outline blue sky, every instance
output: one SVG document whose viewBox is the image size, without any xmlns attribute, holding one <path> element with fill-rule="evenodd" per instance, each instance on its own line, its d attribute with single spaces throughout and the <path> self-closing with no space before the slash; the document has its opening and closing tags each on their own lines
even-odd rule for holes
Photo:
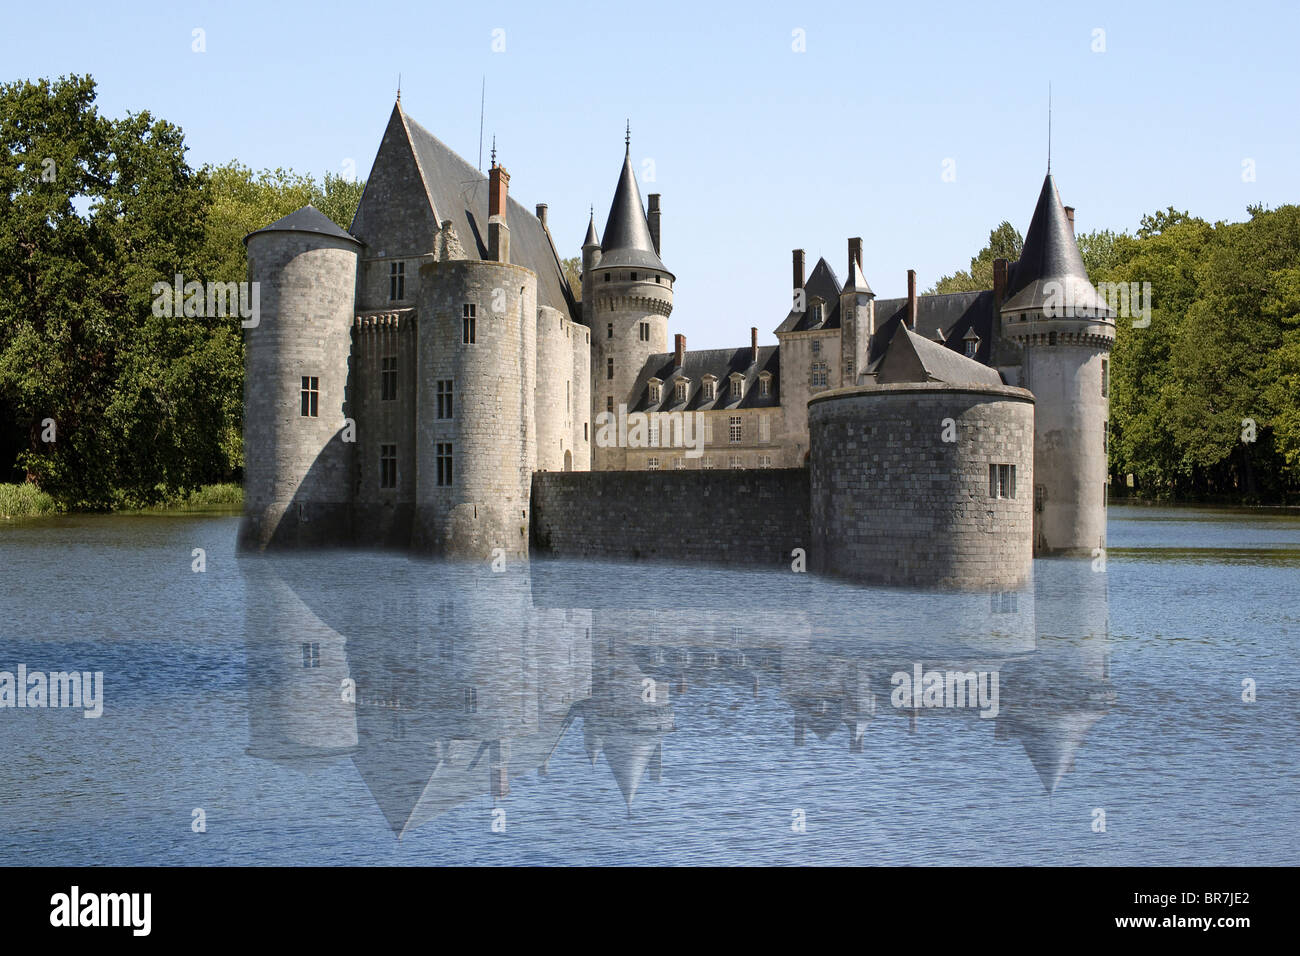
<svg viewBox="0 0 1300 956">
<path fill-rule="evenodd" d="M 1000 219 L 1025 229 L 1045 171 L 1047 85 L 1054 90 L 1052 165 L 1064 202 L 1078 207 L 1078 229 L 1135 229 L 1141 214 L 1172 205 L 1212 220 L 1244 218 L 1247 204 L 1300 202 L 1300 76 L 1294 44 L 1300 27 L 1300 5 L 1219 3 L 781 4 L 340 4 L 146 3 L 115 11 L 90 3 L 12 5 L 0 43 L 0 81 L 89 72 L 99 82 L 99 106 L 110 116 L 146 109 L 183 127 L 194 165 L 236 159 L 255 168 L 282 166 L 319 175 L 352 164 L 367 176 L 401 74 L 406 111 L 472 162 L 478 157 L 480 86 L 486 76 L 486 133 L 511 175 L 511 194 L 528 207 L 544 201 L 561 255 L 578 254 L 591 202 L 602 228 L 622 159 L 624 121 L 632 119 L 632 151 L 644 193 L 663 193 L 663 259 L 678 278 L 672 329 L 687 334 L 691 348 L 741 346 L 755 324 L 765 344 L 789 307 L 790 249 L 804 247 L 811 266 L 822 254 L 843 278 L 848 236 L 863 236 L 866 277 L 880 297 L 904 294 L 906 269 L 917 268 L 921 287 L 965 265 Z M 195 29 L 204 30 L 205 52 L 193 52 Z M 1243 181 L 1243 161 L 1253 161 L 1254 181 Z"/>
</svg>

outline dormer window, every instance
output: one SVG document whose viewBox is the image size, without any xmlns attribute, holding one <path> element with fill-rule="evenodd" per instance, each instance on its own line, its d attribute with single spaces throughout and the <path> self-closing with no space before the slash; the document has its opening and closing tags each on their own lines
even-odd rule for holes
<svg viewBox="0 0 1300 956">
<path fill-rule="evenodd" d="M 657 379 L 651 379 L 648 386 L 649 394 L 649 402 L 654 405 L 660 404 L 662 397 L 662 382 Z"/>
<path fill-rule="evenodd" d="M 813 324 L 820 325 L 823 321 L 824 312 L 823 309 L 823 302 L 820 300 L 814 300 L 811 307 L 812 319 Z"/>
<path fill-rule="evenodd" d="M 760 397 L 770 397 L 771 391 L 771 383 L 772 377 L 770 372 L 764 371 L 759 375 L 759 393 Z"/>
<path fill-rule="evenodd" d="M 711 375 L 702 382 L 703 401 L 713 401 L 716 397 L 716 380 Z"/>
<path fill-rule="evenodd" d="M 975 359 L 981 339 L 972 329 L 969 329 L 963 338 L 965 349 L 965 355 L 969 358 Z"/>
<path fill-rule="evenodd" d="M 733 374 L 730 378 L 730 396 L 732 400 L 738 401 L 743 397 L 744 385 L 744 377 L 738 374 Z"/>
<path fill-rule="evenodd" d="M 675 389 L 675 397 L 677 403 L 684 403 L 687 401 L 689 385 L 687 379 L 680 379 L 676 382 Z"/>
</svg>

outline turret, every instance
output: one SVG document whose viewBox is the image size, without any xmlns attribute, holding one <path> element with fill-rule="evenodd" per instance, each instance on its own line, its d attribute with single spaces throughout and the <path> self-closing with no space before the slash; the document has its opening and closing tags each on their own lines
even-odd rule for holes
<svg viewBox="0 0 1300 956">
<path fill-rule="evenodd" d="M 1106 547 L 1106 430 L 1108 417 L 1107 368 L 1115 334 L 1114 313 L 1091 284 L 1074 236 L 1072 223 L 1050 173 L 1046 176 L 1025 240 L 1021 257 L 1011 270 L 1000 312 L 1002 338 L 1022 348 L 1022 385 L 1035 394 L 1034 509 L 1035 554 L 1091 554 L 1093 549 Z"/>
<path fill-rule="evenodd" d="M 354 449 L 345 422 L 358 255 L 362 243 L 309 205 L 245 237 L 250 280 L 258 286 L 261 312 L 258 323 L 245 332 L 245 516 L 240 535 L 241 547 L 255 549 L 337 544 L 350 539 Z"/>
<path fill-rule="evenodd" d="M 594 222 L 594 206 L 590 214 L 588 229 L 582 247 L 582 307 L 584 324 L 594 331 L 594 292 L 595 288 L 593 271 L 600 261 L 601 249 Z"/>
<path fill-rule="evenodd" d="M 584 269 L 584 315 L 593 337 L 592 398 L 594 416 L 611 411 L 617 414 L 620 404 L 634 405 L 638 398 L 629 393 L 649 355 L 668 352 L 667 322 L 672 309 L 672 287 L 675 277 L 665 267 L 657 251 L 657 204 L 655 211 L 656 234 L 652 232 L 632 168 L 630 140 L 598 253 L 589 247 L 595 238 L 593 221 L 584 248 L 584 266 L 590 256 L 593 265 Z M 593 470 L 623 467 L 625 449 L 593 447 Z M 601 419 L 595 417 L 593 427 L 599 431 Z"/>
<path fill-rule="evenodd" d="M 862 239 L 857 237 L 848 239 L 848 274 L 840 295 L 842 384 L 846 387 L 856 385 L 858 374 L 868 363 L 871 338 L 874 333 L 874 294 L 864 277 L 862 267 Z"/>
</svg>

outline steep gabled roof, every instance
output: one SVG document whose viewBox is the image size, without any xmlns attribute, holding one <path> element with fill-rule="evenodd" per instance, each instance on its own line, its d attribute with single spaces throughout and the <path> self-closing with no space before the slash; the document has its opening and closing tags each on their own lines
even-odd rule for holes
<svg viewBox="0 0 1300 956">
<path fill-rule="evenodd" d="M 1065 314 L 1114 315 L 1090 283 L 1071 225 L 1061 202 L 1053 177 L 1047 173 L 1026 236 L 1021 256 L 1010 272 L 1007 297 L 1002 306 L 1002 312 L 1037 310 L 1053 300 L 1066 306 Z"/>
<path fill-rule="evenodd" d="M 787 317 L 775 331 L 778 333 L 836 329 L 840 328 L 839 297 L 841 285 L 833 270 L 824 258 L 820 258 L 804 285 L 806 308 L 802 311 L 791 310 Z M 821 299 L 824 305 L 821 323 L 815 322 L 812 306 L 814 299 Z"/>
<path fill-rule="evenodd" d="M 1001 376 L 997 371 L 912 331 L 903 324 L 899 324 L 877 372 L 877 382 L 881 384 L 930 381 L 959 386 L 1003 385 Z"/>
<path fill-rule="evenodd" d="M 625 158 L 608 217 L 601 246 L 602 252 L 600 266 L 632 266 L 668 272 L 655 249 L 644 207 L 632 167 L 629 148 Z"/>
<path fill-rule="evenodd" d="M 400 255 L 420 255 L 433 251 L 433 233 L 445 219 L 451 221 L 468 258 L 487 259 L 488 178 L 405 113 L 400 103 L 396 105 L 352 227 L 374 249 Z M 549 306 L 576 320 L 580 313 L 547 230 L 536 216 L 512 198 L 507 199 L 506 219 L 510 234 L 510 260 L 537 274 L 539 306 Z M 379 170 L 385 148 L 410 150 L 406 174 L 388 183 L 375 183 L 375 170 Z M 401 237 L 388 235 L 394 214 L 411 223 L 422 217 L 429 221 L 421 228 L 428 233 Z M 414 161 L 414 171 L 410 171 L 409 162 Z"/>
<path fill-rule="evenodd" d="M 980 340 L 975 359 L 982 362 L 989 361 L 995 325 L 993 293 L 988 291 L 919 296 L 917 303 L 917 332 L 928 339 L 937 330 L 942 330 L 949 349 L 964 349 L 963 339 L 967 332 L 973 330 Z M 906 318 L 907 298 L 875 300 L 876 331 L 871 342 L 868 369 L 883 356 L 898 327 Z"/>
<path fill-rule="evenodd" d="M 341 228 L 313 206 L 309 204 L 267 226 L 250 233 L 244 237 L 245 244 L 252 235 L 271 232 L 304 232 L 344 239 L 360 245 L 365 244 Z"/>
</svg>

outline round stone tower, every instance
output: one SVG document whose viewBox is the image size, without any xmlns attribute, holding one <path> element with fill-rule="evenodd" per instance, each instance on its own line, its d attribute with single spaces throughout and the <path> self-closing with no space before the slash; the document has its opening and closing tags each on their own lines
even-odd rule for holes
<svg viewBox="0 0 1300 956">
<path fill-rule="evenodd" d="M 659 257 L 659 196 L 652 196 L 651 221 L 646 214 L 632 168 L 629 144 L 602 240 L 596 248 L 593 220 L 584 243 L 583 311 L 592 336 L 592 374 L 593 427 L 599 432 L 601 413 L 619 413 L 620 404 L 634 408 L 639 398 L 630 392 L 649 356 L 668 352 L 668 318 L 672 311 L 674 275 L 667 270 Z M 593 447 L 593 470 L 624 467 L 626 449 Z"/>
<path fill-rule="evenodd" d="M 1062 205 L 1051 173 L 1047 175 L 1026 236 L 1021 257 L 1010 272 L 1006 296 L 1000 307 L 1001 336 L 1022 349 L 1021 382 L 1035 395 L 1034 500 L 1034 550 L 1039 555 L 1067 554 L 1086 555 L 1105 547 L 1109 355 L 1115 339 L 1114 312 L 1090 283 L 1074 236 L 1073 217 Z"/>
<path fill-rule="evenodd" d="M 249 276 L 258 292 L 259 316 L 245 331 L 244 520 L 240 536 L 241 546 L 250 549 L 339 544 L 349 539 L 354 444 L 343 441 L 358 259 L 361 243 L 309 205 L 246 237 Z"/>
</svg>

